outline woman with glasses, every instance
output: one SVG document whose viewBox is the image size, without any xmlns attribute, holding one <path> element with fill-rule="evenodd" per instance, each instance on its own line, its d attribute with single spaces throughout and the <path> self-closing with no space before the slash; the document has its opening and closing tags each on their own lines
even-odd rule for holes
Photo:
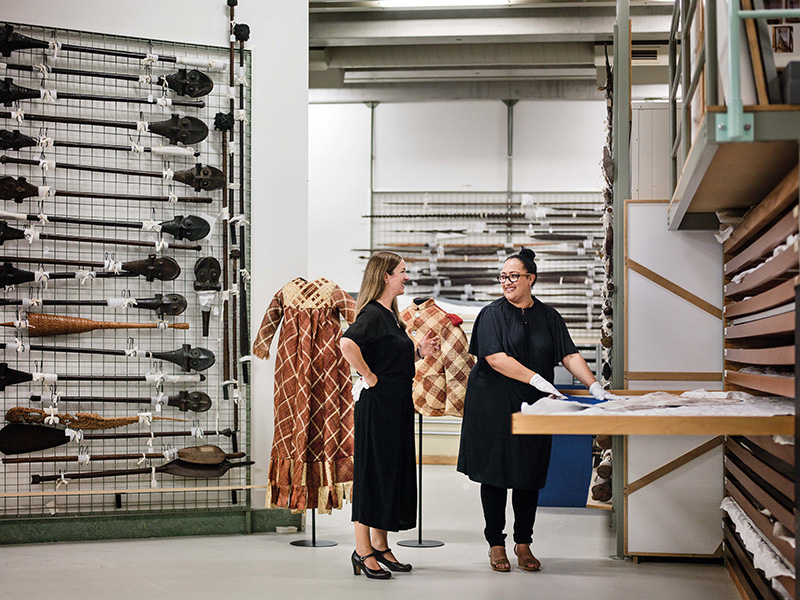
<svg viewBox="0 0 800 600">
<path fill-rule="evenodd" d="M 564 398 L 553 385 L 555 366 L 560 362 L 599 399 L 605 399 L 607 395 L 576 348 L 559 313 L 533 296 L 532 290 L 537 274 L 534 251 L 524 248 L 506 260 L 498 278 L 504 296 L 481 309 L 472 331 L 469 352 L 478 359 L 470 374 L 466 393 L 457 470 L 482 485 L 480 491 L 485 523 L 484 535 L 490 547 L 489 557 L 492 570 L 504 572 L 510 571 L 510 563 L 505 550 L 505 513 L 508 489 L 512 489 L 514 551 L 521 567 L 528 572 L 541 570 L 541 562 L 531 553 L 532 536 L 540 489 L 545 485 L 550 457 L 551 435 L 511 435 L 511 414 L 520 411 L 523 402 L 532 403 L 547 395 Z"/>
</svg>

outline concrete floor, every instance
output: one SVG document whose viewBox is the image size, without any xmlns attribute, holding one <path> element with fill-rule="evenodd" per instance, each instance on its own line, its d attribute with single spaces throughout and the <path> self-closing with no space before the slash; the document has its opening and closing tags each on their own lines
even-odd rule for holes
<svg viewBox="0 0 800 600">
<path fill-rule="evenodd" d="M 740 597 L 724 568 L 720 565 L 653 562 L 637 564 L 609 559 L 615 545 L 607 511 L 580 509 L 539 509 L 533 551 L 543 564 L 541 573 L 527 573 L 516 567 L 509 573 L 493 573 L 488 565 L 477 486 L 447 466 L 426 466 L 424 474 L 424 538 L 445 541 L 444 547 L 423 549 L 397 547 L 397 540 L 416 539 L 417 531 L 389 535 L 399 560 L 414 563 L 413 573 L 395 575 L 388 583 L 353 576 L 349 561 L 353 540 L 348 507 L 329 516 L 317 517 L 317 537 L 339 542 L 334 548 L 302 548 L 289 545 L 289 541 L 310 537 L 304 533 L 141 540 L 0 547 L 0 598 L 14 599 L 64 597 L 86 600 L 162 598 L 201 600 L 276 598 L 410 599 L 419 596 L 458 600 L 532 598 L 547 600 L 675 600 L 736 600 Z"/>
</svg>

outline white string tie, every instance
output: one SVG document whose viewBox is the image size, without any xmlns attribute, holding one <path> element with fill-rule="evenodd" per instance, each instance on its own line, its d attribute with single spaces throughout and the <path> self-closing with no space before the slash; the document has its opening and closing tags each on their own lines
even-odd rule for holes
<svg viewBox="0 0 800 600">
<path fill-rule="evenodd" d="M 4 286 L 4 293 L 9 293 L 13 292 L 16 288 L 16 286 L 14 285 L 8 285 Z"/>
<path fill-rule="evenodd" d="M 250 273 L 247 269 L 243 268 L 239 271 L 241 277 L 244 282 L 249 282 L 252 278 L 251 274 Z"/>
<path fill-rule="evenodd" d="M 234 87 L 227 87 L 226 99 L 231 100 L 235 100 L 236 98 L 236 88 Z"/>
<path fill-rule="evenodd" d="M 136 299 L 132 298 L 127 298 L 123 300 L 124 301 L 120 304 L 120 308 L 123 310 L 127 310 L 128 308 L 136 306 L 138 304 Z"/>
<path fill-rule="evenodd" d="M 240 189 L 240 186 L 238 182 L 228 182 L 227 185 L 227 189 L 230 190 L 236 191 Z"/>
<path fill-rule="evenodd" d="M 39 166 L 42 170 L 46 172 L 51 169 L 55 169 L 57 163 L 53 160 L 39 159 Z"/>
<path fill-rule="evenodd" d="M 142 154 L 145 152 L 145 147 L 134 142 L 132 142 L 131 146 L 131 150 L 133 153 Z"/>
<path fill-rule="evenodd" d="M 159 59 L 159 55 L 155 54 L 148 53 L 141 61 L 142 67 L 146 67 L 151 66 L 156 63 Z"/>
<path fill-rule="evenodd" d="M 167 321 L 163 320 L 159 320 L 157 323 L 157 329 L 160 330 L 164 330 L 168 329 L 168 325 Z"/>
<path fill-rule="evenodd" d="M 54 139 L 44 136 L 38 136 L 34 138 L 34 139 L 39 147 L 46 148 L 52 148 L 54 144 Z"/>
<path fill-rule="evenodd" d="M 33 244 L 33 242 L 40 240 L 40 233 L 35 227 L 35 225 L 25 228 L 23 233 L 25 238 L 29 244 Z"/>
<path fill-rule="evenodd" d="M 49 76 L 50 72 L 50 67 L 44 64 L 40 63 L 40 64 L 33 65 L 33 67 L 43 78 L 47 78 Z"/>
<path fill-rule="evenodd" d="M 144 424 L 148 426 L 152 425 L 152 413 L 148 412 L 144 412 L 142 413 L 138 413 L 138 424 Z"/>
<path fill-rule="evenodd" d="M 238 66 L 237 69 L 237 75 L 235 81 L 236 84 L 244 86 L 248 85 L 246 74 L 246 66 Z"/>
<path fill-rule="evenodd" d="M 139 351 L 138 347 L 134 347 L 130 349 L 127 349 L 124 351 L 127 358 L 138 358 L 139 356 Z"/>
<path fill-rule="evenodd" d="M 84 435 L 82 430 L 74 430 L 70 428 L 66 428 L 64 431 L 65 435 L 69 437 L 71 442 L 75 442 L 80 443 L 83 439 Z"/>
<path fill-rule="evenodd" d="M 248 363 L 252 361 L 252 355 L 244 355 L 246 356 L 242 356 L 239 360 L 240 363 Z"/>
<path fill-rule="evenodd" d="M 120 274 L 122 270 L 123 266 L 122 262 L 115 261 L 109 258 L 104 260 L 104 270 L 112 272 L 115 274 Z"/>
<path fill-rule="evenodd" d="M 169 243 L 165 240 L 163 239 L 159 239 L 155 244 L 155 251 L 157 252 L 161 252 L 165 250 L 169 247 Z"/>
<path fill-rule="evenodd" d="M 14 342 L 15 344 L 14 349 L 16 353 L 21 354 L 27 351 L 27 347 L 23 344 L 23 342 L 17 337 L 14 338 Z"/>
<path fill-rule="evenodd" d="M 57 406 L 61 399 L 63 394 L 60 392 L 54 391 L 52 392 L 51 393 L 51 406 Z"/>
<path fill-rule="evenodd" d="M 249 123 L 249 121 L 247 117 L 246 112 L 244 109 L 240 109 L 236 112 L 235 119 L 235 120 L 240 121 L 245 124 Z"/>
<path fill-rule="evenodd" d="M 35 272 L 35 282 L 42 284 L 46 289 L 50 278 L 49 273 L 45 271 L 40 267 L 38 271 Z"/>
<path fill-rule="evenodd" d="M 146 381 L 153 384 L 157 387 L 161 386 L 165 380 L 166 375 L 162 372 L 147 372 L 145 376 Z"/>
<path fill-rule="evenodd" d="M 145 231 L 160 232 L 162 228 L 161 224 L 154 220 L 148 220 L 142 222 L 142 230 Z"/>
<path fill-rule="evenodd" d="M 158 488 L 158 483 L 155 477 L 156 472 L 156 468 L 155 466 L 151 466 L 151 488 L 154 489 Z"/>
<path fill-rule="evenodd" d="M 24 308 L 39 307 L 43 306 L 43 300 L 40 298 L 27 298 L 22 300 L 22 307 Z"/>
<path fill-rule="evenodd" d="M 48 43 L 48 49 L 51 51 L 53 59 L 58 59 L 58 53 L 62 47 L 62 43 L 57 39 L 50 39 Z"/>
<path fill-rule="evenodd" d="M 152 431 L 150 432 L 150 436 L 148 439 L 145 445 L 151 448 L 152 448 L 154 443 L 155 439 L 154 433 Z"/>
<path fill-rule="evenodd" d="M 79 465 L 88 465 L 90 462 L 90 456 L 87 451 L 86 453 L 82 453 L 78 454 L 77 461 Z"/>
<path fill-rule="evenodd" d="M 165 181 L 172 181 L 174 178 L 174 174 L 175 174 L 173 170 L 169 168 L 165 168 L 162 172 L 162 179 Z"/>
<path fill-rule="evenodd" d="M 29 325 L 28 321 L 24 319 L 22 319 L 14 321 L 14 325 L 15 329 L 28 329 Z"/>
<path fill-rule="evenodd" d="M 69 482 L 65 477 L 63 473 L 60 473 L 60 478 L 57 480 L 56 485 L 56 491 L 58 491 L 62 486 L 67 487 L 69 483 Z"/>
<path fill-rule="evenodd" d="M 217 218 L 219 220 L 227 221 L 230 219 L 230 215 L 227 209 L 223 209 L 218 213 Z"/>
<path fill-rule="evenodd" d="M 156 104 L 160 107 L 167 107 L 172 105 L 172 99 L 170 98 L 160 97 L 156 99 Z"/>
<path fill-rule="evenodd" d="M 168 203 L 173 204 L 177 203 L 178 201 L 178 197 L 174 192 L 170 192 L 168 196 Z"/>
<path fill-rule="evenodd" d="M 136 128 L 138 132 L 149 132 L 149 123 L 146 121 L 137 121 L 136 124 Z"/>
<path fill-rule="evenodd" d="M 32 375 L 32 381 L 35 383 L 44 383 L 45 385 L 52 386 L 57 380 L 57 374 L 34 372 Z"/>
<path fill-rule="evenodd" d="M 229 223 L 233 224 L 235 223 L 239 223 L 242 225 L 249 225 L 250 223 L 245 217 L 243 214 L 241 214 L 234 217 L 229 220 Z"/>
<path fill-rule="evenodd" d="M 173 448 L 169 448 L 169 449 L 164 450 L 162 454 L 163 454 L 164 458 L 169 461 L 174 460 L 178 458 L 178 454 L 177 450 Z"/>
<path fill-rule="evenodd" d="M 50 222 L 48 217 L 47 215 L 43 213 L 38 213 L 37 217 L 39 224 L 43 224 L 41 225 L 47 224 Z"/>
<path fill-rule="evenodd" d="M 138 83 L 142 84 L 149 84 L 152 82 L 152 78 L 150 75 L 140 74 L 138 77 Z"/>
<path fill-rule="evenodd" d="M 161 407 L 167 404 L 165 400 L 166 396 L 163 391 L 159 388 L 158 395 L 152 398 L 153 404 L 155 408 L 156 412 L 161 412 Z"/>
<path fill-rule="evenodd" d="M 137 461 L 137 466 L 139 466 L 143 464 L 147 461 L 148 457 L 147 458 L 147 453 L 143 451 L 141 456 Z"/>
<path fill-rule="evenodd" d="M 202 428 L 198 427 L 192 427 L 191 430 L 191 436 L 199 439 L 204 437 L 204 432 Z"/>
<path fill-rule="evenodd" d="M 55 196 L 55 189 L 50 186 L 37 186 L 37 192 L 41 200 L 46 198 Z"/>
<path fill-rule="evenodd" d="M 24 112 L 21 108 L 17 108 L 12 111 L 11 115 L 12 119 L 16 119 L 20 125 L 24 120 Z"/>
<path fill-rule="evenodd" d="M 79 280 L 81 286 L 86 283 L 95 279 L 96 277 L 96 272 L 89 270 L 78 270 L 75 274 L 75 279 Z"/>
<path fill-rule="evenodd" d="M 40 99 L 41 99 L 47 102 L 55 103 L 58 98 L 56 90 L 50 90 L 42 88 L 40 91 Z"/>
</svg>

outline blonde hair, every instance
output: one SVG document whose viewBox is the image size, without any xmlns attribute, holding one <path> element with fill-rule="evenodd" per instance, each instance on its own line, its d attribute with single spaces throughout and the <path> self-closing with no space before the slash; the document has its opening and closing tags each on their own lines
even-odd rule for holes
<svg viewBox="0 0 800 600">
<path fill-rule="evenodd" d="M 370 301 L 378 299 L 384 292 L 386 283 L 384 279 L 384 274 L 392 274 L 403 259 L 396 253 L 385 251 L 374 253 L 368 260 L 363 277 L 356 304 L 357 315 Z M 395 297 L 390 307 L 400 327 L 405 330 L 405 325 L 400 317 L 397 300 Z"/>
</svg>

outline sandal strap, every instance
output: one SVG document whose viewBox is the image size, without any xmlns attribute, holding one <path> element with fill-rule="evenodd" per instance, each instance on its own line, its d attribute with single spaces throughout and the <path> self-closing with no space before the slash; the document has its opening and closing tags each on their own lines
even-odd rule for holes
<svg viewBox="0 0 800 600">
<path fill-rule="evenodd" d="M 386 550 L 378 550 L 373 547 L 373 555 L 381 555 L 381 556 L 392 551 L 393 550 L 389 547 L 388 546 Z"/>
</svg>

